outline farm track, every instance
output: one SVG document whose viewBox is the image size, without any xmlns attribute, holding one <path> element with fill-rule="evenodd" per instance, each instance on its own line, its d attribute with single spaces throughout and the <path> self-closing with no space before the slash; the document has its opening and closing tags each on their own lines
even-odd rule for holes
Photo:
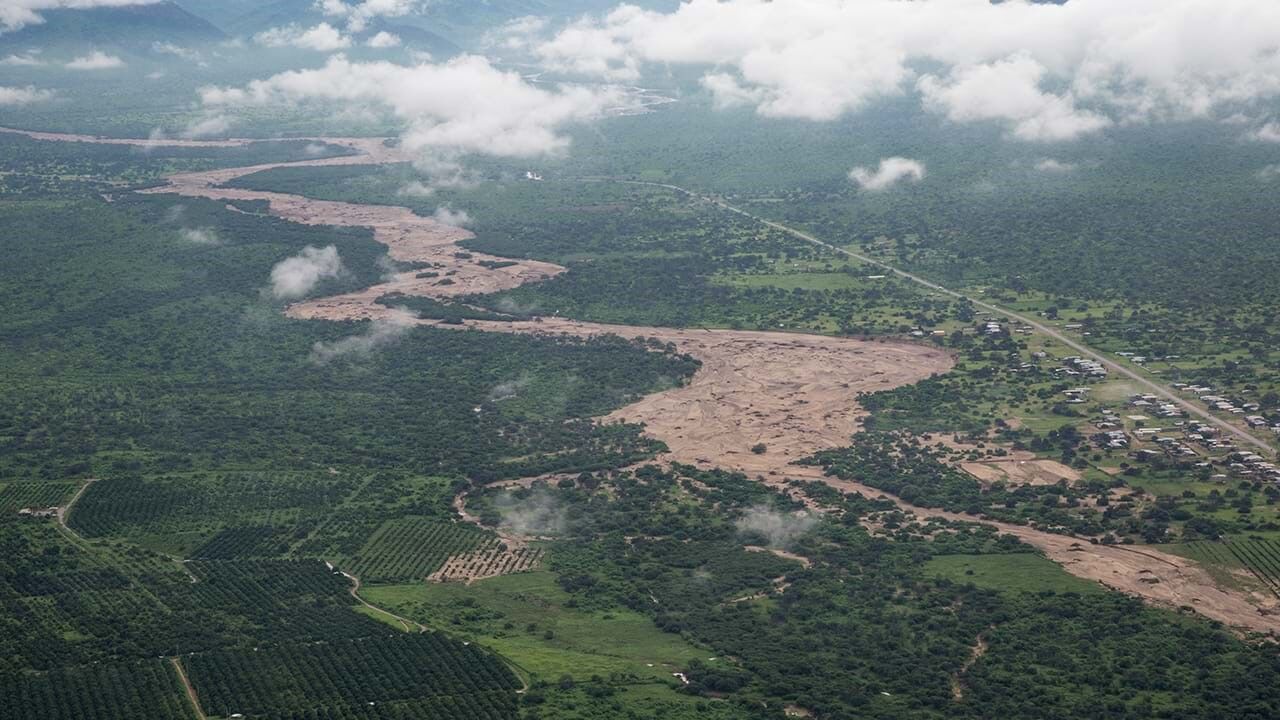
<svg viewBox="0 0 1280 720">
<path fill-rule="evenodd" d="M 188 698 L 196 717 L 200 720 L 206 720 L 207 716 L 202 709 L 197 694 L 186 673 L 178 657 L 171 657 L 170 660 L 175 670 Z"/>
<path fill-rule="evenodd" d="M 1276 601 L 1219 587 L 1196 562 L 1160 552 L 1091 544 L 1086 540 L 960 514 L 923 510 L 862 484 L 829 477 L 816 468 L 794 466 L 792 462 L 820 450 L 844 445 L 864 414 L 855 401 L 858 393 L 907 385 L 950 369 L 954 359 L 939 349 L 921 345 L 785 333 L 617 326 L 555 318 L 526 322 L 471 321 L 459 327 L 489 331 L 584 337 L 607 334 L 660 340 L 702 361 L 702 368 L 687 385 L 647 397 L 604 418 L 645 424 L 647 433 L 665 442 L 670 450 L 661 460 L 741 471 L 778 487 L 794 477 L 821 481 L 839 490 L 889 499 L 916 516 L 991 524 L 1041 550 L 1071 573 L 1165 607 L 1190 609 L 1241 630 L 1280 634 L 1280 615 L 1272 615 Z M 165 186 L 144 190 L 220 200 L 267 200 L 274 215 L 304 224 L 371 227 L 395 260 L 436 262 L 443 270 L 456 270 L 459 283 L 448 287 L 416 282 L 407 272 L 384 284 L 342 296 L 305 301 L 288 307 L 285 314 L 298 319 L 353 320 L 392 319 L 398 312 L 374 301 L 392 291 L 439 297 L 507 289 L 563 272 L 563 267 L 523 260 L 496 271 L 476 263 L 493 257 L 474 252 L 472 260 L 456 259 L 457 244 L 471 234 L 416 215 L 406 208 L 312 200 L 294 195 L 217 187 L 235 178 L 271 168 L 373 164 L 407 160 L 375 139 L 314 138 L 352 149 L 358 155 L 173 175 Z M 963 298 L 959 293 L 706 196 L 671 185 L 657 185 L 705 200 L 729 211 L 880 268 L 947 295 Z M 974 299 L 973 304 L 1010 316 L 1145 385 L 1221 427 L 1224 423 L 1176 397 L 1162 387 L 1105 358 L 1036 321 Z M 749 446 L 766 439 L 770 449 L 764 454 L 750 453 Z M 85 141 L 44 135 L 39 139 Z M 419 320 L 422 325 L 457 327 Z"/>
<path fill-rule="evenodd" d="M 97 478 L 87 478 L 82 484 L 75 494 L 64 504 L 58 507 L 56 515 L 57 522 L 60 533 L 72 540 L 75 544 L 83 546 L 88 544 L 87 540 L 68 525 L 67 518 L 72 508 L 81 498 L 92 484 L 97 481 Z"/>
<path fill-rule="evenodd" d="M 428 628 L 420 623 L 413 621 L 380 607 L 373 605 L 363 598 L 359 593 L 362 586 L 359 578 L 354 575 L 344 571 L 338 571 L 352 583 L 349 593 L 354 599 L 369 610 L 393 619 L 401 624 L 406 632 L 413 632 L 415 628 L 419 632 L 426 632 Z"/>
</svg>

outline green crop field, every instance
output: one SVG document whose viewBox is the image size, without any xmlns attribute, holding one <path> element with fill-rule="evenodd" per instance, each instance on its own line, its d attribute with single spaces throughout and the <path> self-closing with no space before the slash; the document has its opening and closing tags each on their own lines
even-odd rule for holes
<svg viewBox="0 0 1280 720">
<path fill-rule="evenodd" d="M 22 508 L 37 508 L 42 509 L 59 505 L 70 498 L 77 490 L 79 483 L 29 481 L 13 483 L 0 487 L 0 513 L 10 514 Z"/>
<path fill-rule="evenodd" d="M 1097 594 L 1105 591 L 1100 585 L 1071 575 L 1054 563 L 1041 556 L 1033 554 L 1013 554 L 1009 555 L 946 555 L 935 557 L 924 565 L 924 573 L 959 583 L 970 583 L 979 587 L 1012 592 L 1072 592 L 1086 594 Z"/>
<path fill-rule="evenodd" d="M 648 681 L 672 682 L 672 673 L 696 658 L 707 660 L 711 653 L 692 646 L 678 635 L 661 632 L 644 615 L 628 610 L 589 611 L 572 607 L 571 596 L 557 585 L 551 572 L 534 572 L 482 580 L 470 586 L 453 583 L 441 584 L 373 586 L 364 593 L 370 600 L 428 625 L 449 628 L 489 645 L 535 677 L 552 680 L 565 674 L 584 679 L 592 675 L 629 675 Z"/>
<path fill-rule="evenodd" d="M 366 582 L 377 583 L 424 579 L 442 565 L 449 556 L 470 552 L 492 541 L 490 535 L 467 526 L 427 519 L 409 517 L 386 521 L 376 530 L 363 547 L 349 558 L 350 571 Z"/>
</svg>

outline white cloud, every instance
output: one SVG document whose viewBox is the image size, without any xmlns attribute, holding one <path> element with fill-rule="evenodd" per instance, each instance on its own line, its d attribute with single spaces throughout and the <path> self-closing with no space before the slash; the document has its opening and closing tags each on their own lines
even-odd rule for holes
<svg viewBox="0 0 1280 720">
<path fill-rule="evenodd" d="M 197 51 L 168 42 L 155 41 L 152 45 L 152 51 L 159 54 L 164 54 L 173 55 L 187 60 L 198 61 L 201 56 Z"/>
<path fill-rule="evenodd" d="M 433 212 L 432 219 L 442 224 L 457 227 L 465 227 L 471 223 L 471 218 L 464 210 L 455 210 L 451 207 L 447 205 L 441 205 Z"/>
<path fill-rule="evenodd" d="M 113 7 L 152 4 L 162 0 L 4 0 L 0 5 L 0 30 L 16 30 L 31 24 L 38 24 L 44 22 L 44 18 L 40 15 L 40 11 L 65 8 L 70 9 L 84 9 L 98 7 Z"/>
<path fill-rule="evenodd" d="M 366 42 L 366 46 L 377 49 L 382 49 L 396 47 L 401 44 L 401 38 L 397 35 L 385 31 L 381 31 L 369 38 Z"/>
<path fill-rule="evenodd" d="M 119 57 L 96 50 L 87 55 L 80 56 L 67 63 L 66 68 L 73 70 L 83 70 L 87 71 L 119 68 L 125 65 L 124 61 Z"/>
<path fill-rule="evenodd" d="M 379 349 L 395 343 L 413 328 L 413 315 L 405 309 L 398 308 L 389 315 L 372 321 L 366 332 L 331 342 L 317 342 L 313 345 L 309 359 L 313 364 L 326 365 L 336 360 L 351 357 L 367 357 Z"/>
<path fill-rule="evenodd" d="M 738 532 L 763 539 L 768 547 L 779 548 L 788 548 L 815 527 L 819 521 L 815 515 L 807 511 L 792 513 L 783 513 L 764 505 L 757 505 L 747 510 L 744 515 L 735 522 Z"/>
<path fill-rule="evenodd" d="M 668 14 L 623 5 L 602 18 L 578 20 L 535 48 L 548 69 L 633 81 L 649 66 L 685 65 L 706 67 L 703 83 L 720 105 L 748 103 L 763 115 L 827 120 L 858 110 L 882 97 L 903 95 L 918 89 L 935 109 L 960 122 L 991 121 L 1006 123 L 1014 137 L 1029 140 L 1070 139 L 1114 124 L 1237 112 L 1240 105 L 1280 98 L 1280 45 L 1276 41 L 1280 3 L 1261 0 L 1076 0 L 1060 4 L 979 0 L 788 0 L 689 0 Z"/>
<path fill-rule="evenodd" d="M 954 69 L 945 81 L 932 75 L 924 75 L 917 83 L 927 107 L 946 114 L 952 121 L 1003 120 L 1013 123 L 1013 135 L 1024 140 L 1069 140 L 1085 133 L 1096 131 L 1110 124 L 1109 120 L 1094 113 L 1077 109 L 1071 92 L 1055 95 L 1041 90 L 1041 82 L 1047 69 L 1030 56 L 1020 55 L 988 64 L 980 64 Z"/>
<path fill-rule="evenodd" d="M 225 115 L 220 114 L 209 116 L 192 121 L 179 135 L 185 139 L 195 139 L 221 136 L 225 136 L 233 125 L 233 121 Z"/>
<path fill-rule="evenodd" d="M 28 53 L 23 55 L 16 55 L 12 54 L 0 60 L 0 66 L 39 66 L 45 64 L 32 53 Z"/>
<path fill-rule="evenodd" d="M 1249 134 L 1250 139 L 1266 142 L 1275 142 L 1280 143 L 1280 122 L 1273 121 L 1265 124 Z"/>
<path fill-rule="evenodd" d="M 271 270 L 271 294 L 277 299 L 297 299 L 311 292 L 321 280 L 338 277 L 343 271 L 342 261 L 335 246 L 330 245 L 323 248 L 307 246 L 297 255 L 286 259 L 276 264 Z"/>
<path fill-rule="evenodd" d="M 1272 180 L 1280 177 L 1280 164 L 1271 164 L 1264 167 L 1255 174 L 1257 178 L 1266 182 L 1270 182 Z"/>
<path fill-rule="evenodd" d="M 385 62 L 352 62 L 339 54 L 318 69 L 285 72 L 240 88 L 205 88 L 200 92 L 206 108 L 223 108 L 320 103 L 330 108 L 373 110 L 389 114 L 403 123 L 402 147 L 425 158 L 420 167 L 428 167 L 434 173 L 458 170 L 451 159 L 464 152 L 513 157 L 530 157 L 563 150 L 570 141 L 559 132 L 564 125 L 598 118 L 610 107 L 617 105 L 620 91 L 606 88 L 579 86 L 551 89 L 526 82 L 518 73 L 500 70 L 480 56 L 462 56 L 440 64 L 401 65 Z"/>
<path fill-rule="evenodd" d="M 414 180 L 406 184 L 397 190 L 397 195 L 402 197 L 421 198 L 426 198 L 432 196 L 436 192 L 435 188 L 418 180 Z"/>
<path fill-rule="evenodd" d="M 329 24 L 323 22 L 311 28 L 304 28 L 294 25 L 269 29 L 253 37 L 256 43 L 269 47 L 293 47 L 324 52 L 329 52 L 349 48 L 352 43 L 351 39 Z"/>
<path fill-rule="evenodd" d="M 745 87 L 732 75 L 728 73 L 709 73 L 701 78 L 700 84 L 710 92 L 717 108 L 722 109 L 746 105 L 758 105 L 764 97 L 762 89 Z"/>
<path fill-rule="evenodd" d="M 855 167 L 849 174 L 850 179 L 857 183 L 863 190 L 873 191 L 884 190 L 897 183 L 905 181 L 912 182 L 920 182 L 926 175 L 926 169 L 923 164 L 915 160 L 896 156 L 882 159 L 877 169 L 873 170 L 865 167 Z"/>
<path fill-rule="evenodd" d="M 51 99 L 55 93 L 50 90 L 37 89 L 35 86 L 15 87 L 0 86 L 0 106 L 11 105 L 26 105 Z"/>
<path fill-rule="evenodd" d="M 1077 167 L 1075 164 L 1061 161 L 1051 158 L 1045 158 L 1038 161 L 1035 165 L 1035 169 L 1041 172 L 1056 174 L 1066 174 L 1074 171 Z"/>
<path fill-rule="evenodd" d="M 514 19 L 506 23 L 490 33 L 485 38 L 485 43 L 490 46 L 496 46 L 511 50 L 522 50 L 533 46 L 537 42 L 537 37 L 549 26 L 546 18 L 531 15 Z"/>
<path fill-rule="evenodd" d="M 380 17 L 398 17 L 410 14 L 422 5 L 421 0 L 365 0 L 364 2 L 350 3 L 343 0 L 317 0 L 316 5 L 327 16 L 346 18 L 348 31 L 359 32 L 364 30 L 370 20 Z"/>
<path fill-rule="evenodd" d="M 217 246 L 223 243 L 213 228 L 185 228 L 180 231 L 180 236 L 183 241 L 196 245 L 211 246 Z"/>
</svg>

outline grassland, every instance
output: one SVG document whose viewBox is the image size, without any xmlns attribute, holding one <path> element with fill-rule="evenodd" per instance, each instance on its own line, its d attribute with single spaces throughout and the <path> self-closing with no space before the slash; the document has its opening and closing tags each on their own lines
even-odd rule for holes
<svg viewBox="0 0 1280 720">
<path fill-rule="evenodd" d="M 642 682 L 676 683 L 671 673 L 685 667 L 691 659 L 707 660 L 712 653 L 693 646 L 679 635 L 659 631 L 648 617 L 629 610 L 587 611 L 573 606 L 572 597 L 557 585 L 554 573 L 541 571 L 482 580 L 469 586 L 457 583 L 367 586 L 361 594 L 372 603 L 432 627 L 444 628 L 493 648 L 535 679 L 554 680 L 566 674 L 583 680 L 593 675 L 627 677 L 629 683 Z"/>
<path fill-rule="evenodd" d="M 1072 592 L 1084 594 L 1101 594 L 1106 590 L 1097 584 L 1070 575 L 1056 564 L 1040 555 L 1024 554 L 990 555 L 951 555 L 935 557 L 924 565 L 923 571 L 926 575 L 944 578 L 957 583 L 972 584 L 978 587 L 1007 592 Z"/>
</svg>

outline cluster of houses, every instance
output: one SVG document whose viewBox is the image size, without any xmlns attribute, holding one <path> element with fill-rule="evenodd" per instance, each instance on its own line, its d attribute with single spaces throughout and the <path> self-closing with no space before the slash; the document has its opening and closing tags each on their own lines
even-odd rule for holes
<svg viewBox="0 0 1280 720">
<path fill-rule="evenodd" d="M 1095 426 L 1102 431 L 1099 446 L 1112 449 L 1124 449 L 1129 447 L 1129 441 L 1128 436 L 1123 428 L 1123 423 L 1113 410 L 1107 409 L 1102 409 L 1102 419 L 1094 422 Z"/>
<path fill-rule="evenodd" d="M 1280 468 L 1256 453 L 1237 450 L 1235 443 L 1222 435 L 1220 428 L 1193 420 L 1174 420 L 1169 427 L 1139 427 L 1131 431 L 1124 430 L 1124 422 L 1114 410 L 1102 409 L 1100 418 L 1092 422 L 1099 432 L 1092 437 L 1099 448 L 1123 450 L 1130 448 L 1132 442 L 1155 444 L 1156 448 L 1143 447 L 1133 452 L 1133 456 L 1139 459 L 1151 459 L 1161 456 L 1180 458 L 1204 457 L 1195 467 L 1204 468 L 1222 466 L 1227 472 L 1212 475 L 1213 479 L 1224 483 L 1230 476 L 1262 479 L 1280 482 Z M 1150 396 L 1143 395 L 1133 397 L 1130 403 L 1145 408 L 1149 406 L 1170 411 L 1166 417 L 1177 418 L 1183 415 L 1181 410 L 1169 403 L 1155 404 Z M 1129 419 L 1136 422 L 1149 420 L 1146 415 L 1129 415 Z"/>
<path fill-rule="evenodd" d="M 1273 463 L 1267 461 L 1264 457 L 1252 452 L 1236 452 L 1229 455 L 1227 468 L 1233 475 L 1270 480 L 1271 481 L 1280 481 L 1280 469 Z"/>
<path fill-rule="evenodd" d="M 1062 359 L 1063 365 L 1053 371 L 1055 375 L 1069 377 L 1079 377 L 1089 380 L 1095 380 L 1100 381 L 1105 379 L 1108 373 L 1106 368 L 1099 362 L 1090 359 L 1073 356 Z"/>
<path fill-rule="evenodd" d="M 59 508 L 55 506 L 46 508 L 37 508 L 29 507 L 18 510 L 18 516 L 26 518 L 49 518 L 57 516 Z"/>
<path fill-rule="evenodd" d="M 1185 413 L 1177 404 L 1163 400 L 1159 396 L 1152 394 L 1138 394 L 1130 397 L 1129 405 L 1139 408 L 1144 412 L 1149 412 L 1164 418 L 1171 418 L 1182 417 Z"/>
<path fill-rule="evenodd" d="M 1272 424 L 1264 415 L 1260 414 L 1262 409 L 1259 403 L 1237 401 L 1223 396 L 1217 395 L 1211 387 L 1184 383 L 1174 383 L 1173 387 L 1184 392 L 1194 394 L 1212 410 L 1232 415 L 1241 416 L 1248 426 L 1252 428 L 1269 428 L 1275 433 L 1280 435 L 1280 422 Z"/>
<path fill-rule="evenodd" d="M 1180 355 L 1170 355 L 1163 357 L 1154 356 L 1149 357 L 1126 351 L 1127 352 L 1116 352 L 1118 356 L 1126 358 L 1137 365 L 1142 366 L 1149 362 L 1171 361 L 1179 359 Z M 1157 373 L 1159 371 L 1150 371 Z"/>
<path fill-rule="evenodd" d="M 1028 335 L 1033 334 L 1034 328 L 1024 323 L 1011 323 L 1009 329 L 1000 323 L 1007 320 L 1002 317 L 996 319 L 990 319 L 982 321 L 980 328 L 980 333 L 990 336 L 995 336 L 1003 334 L 1015 334 Z M 989 312 L 982 311 L 975 314 L 979 316 L 992 316 Z"/>
<path fill-rule="evenodd" d="M 1200 454 L 1192 445 L 1198 445 L 1208 452 L 1222 451 L 1234 449 L 1235 445 L 1231 440 L 1222 437 L 1219 428 L 1194 421 L 1185 421 L 1177 420 L 1171 428 L 1151 427 L 1139 428 L 1133 431 L 1134 439 L 1154 443 L 1160 447 L 1159 451 L 1147 449 L 1140 450 L 1135 454 L 1140 458 L 1147 458 L 1162 454 L 1178 457 L 1194 457 Z"/>
</svg>

